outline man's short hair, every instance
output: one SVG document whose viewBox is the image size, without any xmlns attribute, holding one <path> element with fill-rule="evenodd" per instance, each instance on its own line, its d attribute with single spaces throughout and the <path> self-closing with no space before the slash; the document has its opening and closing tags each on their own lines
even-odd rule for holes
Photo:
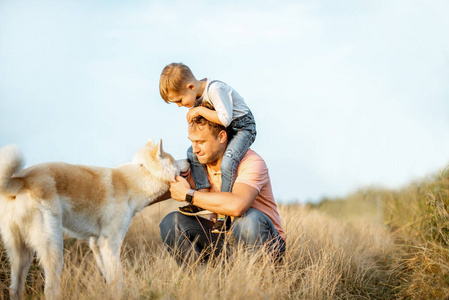
<svg viewBox="0 0 449 300">
<path fill-rule="evenodd" d="M 196 116 L 198 117 L 193 118 L 191 122 L 189 123 L 189 127 L 196 128 L 206 126 L 208 126 L 211 132 L 214 137 L 218 137 L 219 133 L 223 130 L 227 133 L 227 137 L 228 141 L 231 139 L 234 133 L 231 126 L 226 127 L 220 124 L 212 122 L 201 116 Z M 203 102 L 198 106 L 202 106 L 212 110 L 215 110 L 213 106 L 207 102 Z"/>
<path fill-rule="evenodd" d="M 169 92 L 175 92 L 177 93 L 182 92 L 182 90 L 186 88 L 186 83 L 190 80 L 195 79 L 195 78 L 190 68 L 182 63 L 172 63 L 163 68 L 160 78 L 160 82 L 159 86 L 162 99 L 167 103 L 169 103 Z"/>
</svg>

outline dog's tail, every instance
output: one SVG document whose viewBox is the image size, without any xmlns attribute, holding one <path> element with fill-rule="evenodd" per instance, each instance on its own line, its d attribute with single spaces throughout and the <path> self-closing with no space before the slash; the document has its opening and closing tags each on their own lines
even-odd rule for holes
<svg viewBox="0 0 449 300">
<path fill-rule="evenodd" d="M 15 145 L 9 145 L 0 149 L 0 192 L 9 196 L 16 196 L 23 186 L 24 182 L 22 178 L 13 177 L 13 175 L 22 169 L 24 164 L 22 156 L 17 146 Z"/>
</svg>

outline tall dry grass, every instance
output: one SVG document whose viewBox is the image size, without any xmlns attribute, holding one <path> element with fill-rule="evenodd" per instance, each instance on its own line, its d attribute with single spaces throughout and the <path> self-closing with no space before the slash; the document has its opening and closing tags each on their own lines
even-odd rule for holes
<svg viewBox="0 0 449 300">
<path fill-rule="evenodd" d="M 397 242 L 406 253 L 401 262 L 404 269 L 404 280 L 401 284 L 400 296 L 405 298 L 426 299 L 449 299 L 449 170 L 445 169 L 440 173 L 423 180 L 416 182 L 401 190 L 392 192 L 383 202 L 386 222 Z"/>
<path fill-rule="evenodd" d="M 361 190 L 343 199 L 326 200 L 313 207 L 331 216 L 348 220 L 360 218 L 360 214 L 354 214 L 355 211 L 372 211 L 361 215 L 364 219 L 381 220 L 390 233 L 390 236 L 394 241 L 397 254 L 394 261 L 397 277 L 395 290 L 398 298 L 405 299 L 449 299 L 449 170 L 445 169 L 441 172 L 412 183 L 402 189 L 390 190 L 375 188 Z"/>
<path fill-rule="evenodd" d="M 363 189 L 341 199 L 326 199 L 315 205 L 281 205 L 279 209 L 284 227 L 288 236 L 286 257 L 283 264 L 275 265 L 262 249 L 254 253 L 235 247 L 204 265 L 197 264 L 190 268 L 179 268 L 163 247 L 159 235 L 158 224 L 168 212 L 176 209 L 178 202 L 166 201 L 146 209 L 135 217 L 124 242 L 122 258 L 126 288 L 122 299 L 249 299 L 449 299 L 449 171 L 445 170 L 439 174 L 413 183 L 399 190 L 389 190 L 378 188 Z M 104 281 L 89 249 L 85 243 L 66 238 L 64 249 L 64 268 L 61 280 L 62 298 L 67 299 L 116 299 Z M 32 265 L 27 281 L 26 295 L 29 300 L 43 297 L 44 279 L 42 271 L 36 261 Z M 4 248 L 0 245 L 0 300 L 8 298 L 9 265 Z"/>
<path fill-rule="evenodd" d="M 237 247 L 204 265 L 197 264 L 190 268 L 179 268 L 163 247 L 159 237 L 158 224 L 161 218 L 170 210 L 174 209 L 172 203 L 163 208 L 159 207 L 148 208 L 141 214 L 136 216 L 125 240 L 122 258 L 126 288 L 122 299 L 275 299 L 390 299 L 396 297 L 400 269 L 397 247 L 390 233 L 378 221 L 360 219 L 349 221 L 335 218 L 317 210 L 298 205 L 280 205 L 280 212 L 285 230 L 288 236 L 286 257 L 284 263 L 277 265 L 270 260 L 263 248 L 253 253 Z M 66 238 L 64 250 L 64 266 L 61 281 L 62 298 L 67 299 L 117 299 L 105 283 L 86 244 Z M 41 270 L 35 262 L 28 278 L 26 291 L 28 299 L 37 299 L 43 296 L 44 278 Z M 5 256 L 4 250 L 0 247 L 0 299 L 6 298 L 9 281 L 9 269 Z"/>
</svg>

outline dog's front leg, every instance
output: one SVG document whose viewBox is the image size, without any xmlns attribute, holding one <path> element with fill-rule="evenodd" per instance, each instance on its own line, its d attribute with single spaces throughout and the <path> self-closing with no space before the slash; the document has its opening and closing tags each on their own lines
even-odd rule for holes
<svg viewBox="0 0 449 300">
<path fill-rule="evenodd" d="M 100 237 L 97 242 L 100 251 L 101 259 L 103 263 L 104 271 L 104 275 L 108 284 L 116 288 L 117 295 L 121 295 L 123 290 L 123 279 L 120 258 L 120 248 L 121 244 L 120 240 L 115 238 L 109 237 Z"/>
</svg>

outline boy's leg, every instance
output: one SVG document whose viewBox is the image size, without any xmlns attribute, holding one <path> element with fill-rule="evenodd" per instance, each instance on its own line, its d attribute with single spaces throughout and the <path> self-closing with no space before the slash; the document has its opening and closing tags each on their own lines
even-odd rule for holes
<svg viewBox="0 0 449 300">
<path fill-rule="evenodd" d="M 223 236 L 216 235 L 211 233 L 211 229 L 213 225 L 212 221 L 199 217 L 193 217 L 184 215 L 178 212 L 171 212 L 161 221 L 160 226 L 161 237 L 165 247 L 178 263 L 180 265 L 192 263 L 193 265 L 197 260 L 205 261 L 211 256 L 219 254 L 223 246 Z"/>
<path fill-rule="evenodd" d="M 204 191 L 208 191 L 210 184 L 208 179 L 206 166 L 202 164 L 198 161 L 197 156 L 193 152 L 191 146 L 186 153 L 190 163 L 190 168 L 193 180 L 194 180 L 196 190 Z M 186 215 L 193 216 L 198 215 L 211 214 L 212 212 L 203 209 L 192 204 L 190 204 L 185 206 L 177 208 L 180 212 Z"/>
<path fill-rule="evenodd" d="M 205 189 L 206 189 L 210 188 L 210 184 L 208 178 L 207 170 L 205 165 L 201 164 L 198 160 L 197 156 L 193 153 L 192 147 L 188 147 L 190 148 L 187 151 L 187 157 L 190 163 L 190 167 L 192 176 L 194 181 L 196 190 Z"/>
<path fill-rule="evenodd" d="M 245 130 L 240 130 L 235 133 L 234 137 L 230 140 L 228 144 L 222 160 L 221 169 L 222 179 L 221 192 L 231 192 L 232 188 L 237 176 L 237 169 L 240 162 L 254 140 L 255 136 L 253 132 Z M 213 233 L 220 233 L 227 232 L 230 227 L 230 218 L 222 215 L 217 215 L 217 221 L 213 229 Z"/>
<path fill-rule="evenodd" d="M 231 192 L 232 188 L 237 176 L 237 169 L 240 162 L 243 157 L 253 142 L 255 138 L 254 134 L 252 132 L 245 130 L 241 130 L 236 132 L 232 139 L 228 143 L 226 150 L 223 156 L 221 167 L 222 179 L 221 192 Z"/>
<path fill-rule="evenodd" d="M 260 211 L 251 207 L 242 217 L 235 218 L 231 228 L 235 239 L 238 243 L 242 243 L 247 247 L 256 250 L 263 246 L 267 246 L 269 251 L 273 256 L 277 260 L 282 258 L 286 248 L 285 242 L 281 237 L 275 228 L 273 223 L 270 218 Z"/>
</svg>

